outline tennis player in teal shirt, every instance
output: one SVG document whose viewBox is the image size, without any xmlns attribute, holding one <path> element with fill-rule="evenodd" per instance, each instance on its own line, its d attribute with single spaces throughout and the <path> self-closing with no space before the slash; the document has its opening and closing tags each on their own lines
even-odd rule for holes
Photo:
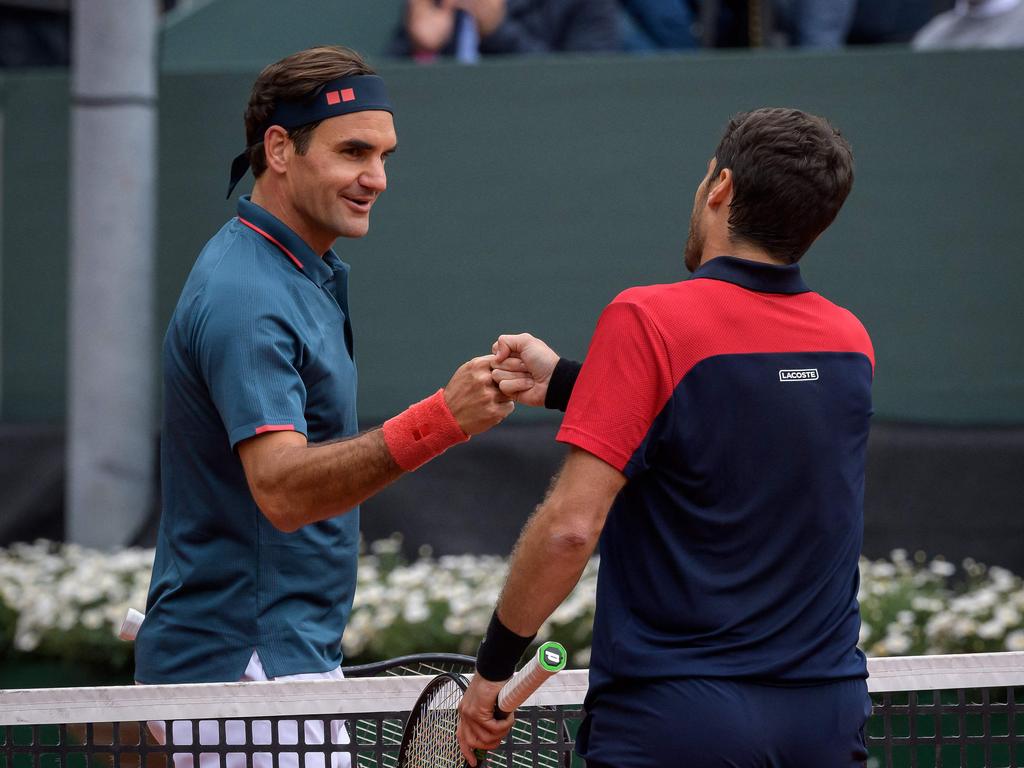
<svg viewBox="0 0 1024 768">
<path fill-rule="evenodd" d="M 341 641 L 355 590 L 360 502 L 443 451 L 500 422 L 514 407 L 490 378 L 491 355 L 475 358 L 458 369 L 445 387 L 374 429 L 358 434 L 356 357 L 348 297 L 349 268 L 331 249 L 336 238 L 365 236 L 372 207 L 387 185 L 385 163 L 397 145 L 392 107 L 382 82 L 356 53 L 337 46 L 302 51 L 266 68 L 255 82 L 245 117 L 247 148 L 233 163 L 230 192 L 250 167 L 256 180 L 251 197 L 241 197 L 236 214 L 204 247 L 189 275 L 167 331 L 163 348 L 164 405 L 161 438 L 162 514 L 146 616 L 136 640 L 136 679 L 143 684 L 185 683 L 340 676 Z"/>
</svg>

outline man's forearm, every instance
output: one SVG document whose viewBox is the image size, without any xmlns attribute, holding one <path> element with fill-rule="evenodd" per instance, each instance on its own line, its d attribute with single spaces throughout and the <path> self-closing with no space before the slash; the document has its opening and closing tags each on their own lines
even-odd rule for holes
<svg viewBox="0 0 1024 768">
<path fill-rule="evenodd" d="M 557 501 L 549 500 L 538 511 L 528 523 L 516 545 L 510 565 L 508 578 L 497 606 L 498 617 L 504 625 L 517 634 L 525 637 L 535 634 L 543 623 L 575 587 L 596 545 L 601 529 L 576 526 L 559 513 Z"/>
<path fill-rule="evenodd" d="M 506 583 L 489 627 L 478 652 L 477 670 L 486 680 L 497 681 L 510 676 L 522 652 L 543 623 L 576 585 L 597 543 L 613 500 L 624 484 L 626 479 L 618 470 L 586 451 L 573 447 L 548 497 L 527 523 L 513 553 Z"/>
<path fill-rule="evenodd" d="M 274 490 L 259 495 L 261 509 L 276 526 L 287 531 L 346 512 L 381 490 L 404 473 L 396 463 L 384 439 L 382 429 L 378 428 L 354 437 L 334 442 L 304 446 L 287 446 L 279 449 L 275 464 L 275 477 L 265 483 Z"/>
</svg>

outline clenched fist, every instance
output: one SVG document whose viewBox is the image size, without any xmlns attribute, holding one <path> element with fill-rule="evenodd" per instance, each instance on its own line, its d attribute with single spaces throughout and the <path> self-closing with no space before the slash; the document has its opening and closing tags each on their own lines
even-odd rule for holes
<svg viewBox="0 0 1024 768">
<path fill-rule="evenodd" d="M 492 377 L 491 367 L 494 360 L 494 355 L 487 355 L 470 360 L 457 369 L 444 390 L 445 401 L 464 432 L 471 436 L 485 431 L 498 424 L 514 410 L 514 404 L 510 398 L 501 392 Z"/>
</svg>

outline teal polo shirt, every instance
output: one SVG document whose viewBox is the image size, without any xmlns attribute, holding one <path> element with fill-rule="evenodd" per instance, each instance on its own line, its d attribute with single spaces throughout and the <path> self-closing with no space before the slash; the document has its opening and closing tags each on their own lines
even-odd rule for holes
<svg viewBox="0 0 1024 768">
<path fill-rule="evenodd" d="M 287 534 L 277 530 L 260 511 L 250 493 L 236 447 L 239 442 L 268 431 L 290 430 L 304 433 L 312 444 L 357 434 L 357 379 L 347 299 L 348 267 L 331 251 L 318 256 L 286 225 L 245 197 L 238 202 L 238 214 L 207 243 L 190 273 L 166 333 L 162 353 L 164 396 L 161 441 L 162 513 L 146 616 L 136 641 L 136 679 L 143 683 L 217 682 L 239 680 L 254 649 L 269 676 L 328 671 L 341 663 L 340 642 L 351 608 L 355 586 L 359 532 L 358 508 Z"/>
</svg>

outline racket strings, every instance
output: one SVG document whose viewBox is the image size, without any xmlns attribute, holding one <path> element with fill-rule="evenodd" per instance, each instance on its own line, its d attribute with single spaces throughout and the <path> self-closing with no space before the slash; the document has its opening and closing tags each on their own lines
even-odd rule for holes
<svg viewBox="0 0 1024 768">
<path fill-rule="evenodd" d="M 455 735 L 459 720 L 458 708 L 462 695 L 462 689 L 453 682 L 446 682 L 420 708 L 410 741 L 408 743 L 402 768 L 463 768 L 464 759 L 458 745 Z"/>
</svg>

